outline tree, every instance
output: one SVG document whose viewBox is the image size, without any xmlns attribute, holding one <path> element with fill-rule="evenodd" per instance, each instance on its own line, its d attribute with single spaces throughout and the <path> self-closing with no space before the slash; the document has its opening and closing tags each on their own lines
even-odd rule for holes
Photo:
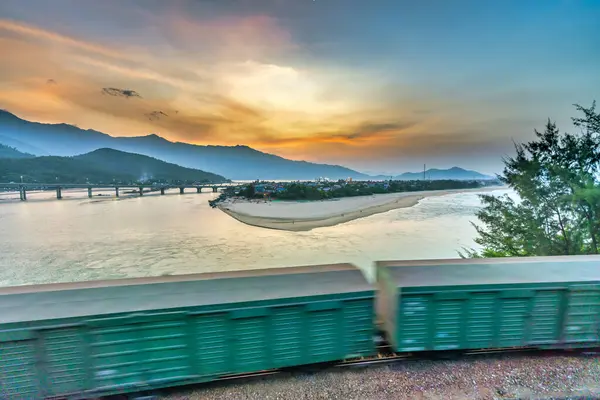
<svg viewBox="0 0 600 400">
<path fill-rule="evenodd" d="M 240 194 L 245 197 L 249 199 L 251 199 L 255 197 L 256 193 L 254 183 L 251 183 L 245 187 L 241 192 Z"/>
<path fill-rule="evenodd" d="M 548 121 L 543 132 L 535 131 L 536 139 L 525 144 L 515 144 L 516 156 L 504 160 L 505 168 L 499 179 L 515 191 L 519 199 L 515 200 L 507 195 L 500 197 L 488 195 L 480 196 L 484 206 L 477 214 L 480 224 L 475 226 L 478 236 L 474 241 L 482 247 L 482 251 L 466 250 L 461 256 L 472 257 L 540 256 L 549 255 L 598 254 L 600 247 L 600 114 L 595 111 L 595 101 L 591 107 L 574 106 L 583 116 L 572 119 L 578 133 L 561 133 L 554 122 Z"/>
</svg>

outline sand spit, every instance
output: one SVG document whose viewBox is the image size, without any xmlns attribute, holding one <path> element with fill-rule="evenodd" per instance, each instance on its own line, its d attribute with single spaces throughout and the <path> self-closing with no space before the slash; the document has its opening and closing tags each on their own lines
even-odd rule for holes
<svg viewBox="0 0 600 400">
<path fill-rule="evenodd" d="M 376 214 L 400 208 L 412 207 L 425 197 L 441 196 L 451 194 L 469 192 L 480 193 L 504 189 L 504 187 L 490 187 L 486 188 L 446 190 L 395 193 L 367 196 L 348 197 L 344 198 L 320 201 L 278 201 L 274 202 L 262 201 L 250 201 L 239 199 L 229 199 L 218 206 L 221 210 L 232 217 L 249 225 L 272 229 L 294 231 L 305 231 L 320 227 L 332 226 Z"/>
</svg>

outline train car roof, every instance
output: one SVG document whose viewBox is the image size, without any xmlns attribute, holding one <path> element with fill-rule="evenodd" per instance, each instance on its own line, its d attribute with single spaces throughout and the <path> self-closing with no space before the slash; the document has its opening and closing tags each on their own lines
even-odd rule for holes
<svg viewBox="0 0 600 400">
<path fill-rule="evenodd" d="M 372 291 L 372 287 L 358 268 L 350 264 L 327 265 L 264 269 L 143 278 L 18 286 L 0 288 L 0 323 L 6 323 L 112 314 L 117 313 L 143 311 L 246 302 Z"/>
<path fill-rule="evenodd" d="M 600 282 L 600 255 L 592 256 L 570 256 L 511 258 L 471 259 L 422 260 L 410 261 L 385 261 L 376 263 L 377 269 L 385 268 L 388 274 L 398 287 L 483 285 L 488 284 L 550 283 L 555 282 Z"/>
</svg>

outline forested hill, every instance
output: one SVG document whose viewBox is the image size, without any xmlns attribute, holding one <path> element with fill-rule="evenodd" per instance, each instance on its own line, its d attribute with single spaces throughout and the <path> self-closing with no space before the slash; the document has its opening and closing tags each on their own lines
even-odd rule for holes
<svg viewBox="0 0 600 400">
<path fill-rule="evenodd" d="M 34 157 L 33 155 L 22 152 L 12 147 L 4 145 L 0 143 L 0 158 L 12 158 L 10 159 L 18 158 L 16 159 L 23 158 L 30 158 Z"/>
<path fill-rule="evenodd" d="M 228 181 L 222 176 L 195 169 L 182 167 L 178 165 L 165 162 L 151 157 L 105 148 L 74 157 L 47 156 L 30 158 L 0 158 L 0 182 L 18 182 L 23 175 L 23 181 L 30 182 L 52 183 L 57 181 L 67 183 L 128 183 L 141 182 L 190 183 L 197 182 L 216 183 Z"/>
</svg>

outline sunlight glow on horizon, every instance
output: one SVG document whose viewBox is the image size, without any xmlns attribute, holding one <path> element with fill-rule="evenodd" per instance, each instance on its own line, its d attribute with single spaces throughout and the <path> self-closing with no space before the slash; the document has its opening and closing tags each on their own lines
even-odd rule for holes
<svg viewBox="0 0 600 400">
<path fill-rule="evenodd" d="M 341 164 L 371 170 L 404 170 L 425 160 L 440 167 L 458 165 L 490 172 L 499 166 L 501 156 L 512 148 L 511 138 L 527 137 L 549 117 L 564 122 L 573 114 L 572 103 L 589 103 L 600 90 L 600 80 L 588 63 L 576 63 L 580 59 L 600 61 L 600 55 L 580 52 L 581 46 L 592 46 L 581 38 L 600 29 L 592 23 L 600 8 L 563 5 L 545 6 L 545 15 L 526 1 L 522 4 L 498 5 L 507 15 L 518 8 L 538 18 L 508 21 L 481 8 L 464 5 L 474 15 L 448 14 L 446 26 L 424 20 L 421 25 L 411 22 L 427 14 L 428 10 L 408 2 L 381 1 L 378 10 L 354 3 L 343 16 L 339 12 L 342 2 L 295 2 L 260 0 L 250 10 L 244 2 L 213 5 L 182 0 L 169 4 L 108 1 L 98 4 L 79 3 L 75 10 L 68 1 L 49 4 L 40 0 L 7 0 L 3 6 L 5 18 L 0 20 L 0 53 L 9 55 L 0 66 L 0 107 L 28 120 L 55 123 L 64 122 L 118 136 L 141 136 L 154 133 L 171 140 L 197 144 L 246 145 L 290 158 Z M 554 58 L 558 48 L 563 52 L 565 65 L 578 66 L 577 74 L 588 79 L 560 81 L 566 68 L 547 68 L 547 78 L 532 74 L 527 52 L 535 51 L 537 57 Z M 544 38 L 555 48 L 540 48 L 539 32 L 530 30 L 556 19 L 562 14 L 580 21 L 563 29 L 561 39 Z M 140 98 L 117 97 L 101 93 L 103 88 L 131 89 L 140 94 Z M 510 50 L 515 65 L 493 63 L 503 49 Z M 489 19 L 489 30 L 474 38 L 473 29 L 480 29 L 481 20 Z M 523 31 L 517 43 L 505 31 Z M 475 46 L 477 39 L 497 43 L 487 47 Z M 395 14 L 407 20 L 398 26 L 390 16 Z M 581 45 L 574 50 L 567 39 L 569 35 Z M 473 62 L 473 56 L 479 53 L 480 61 Z"/>
</svg>

